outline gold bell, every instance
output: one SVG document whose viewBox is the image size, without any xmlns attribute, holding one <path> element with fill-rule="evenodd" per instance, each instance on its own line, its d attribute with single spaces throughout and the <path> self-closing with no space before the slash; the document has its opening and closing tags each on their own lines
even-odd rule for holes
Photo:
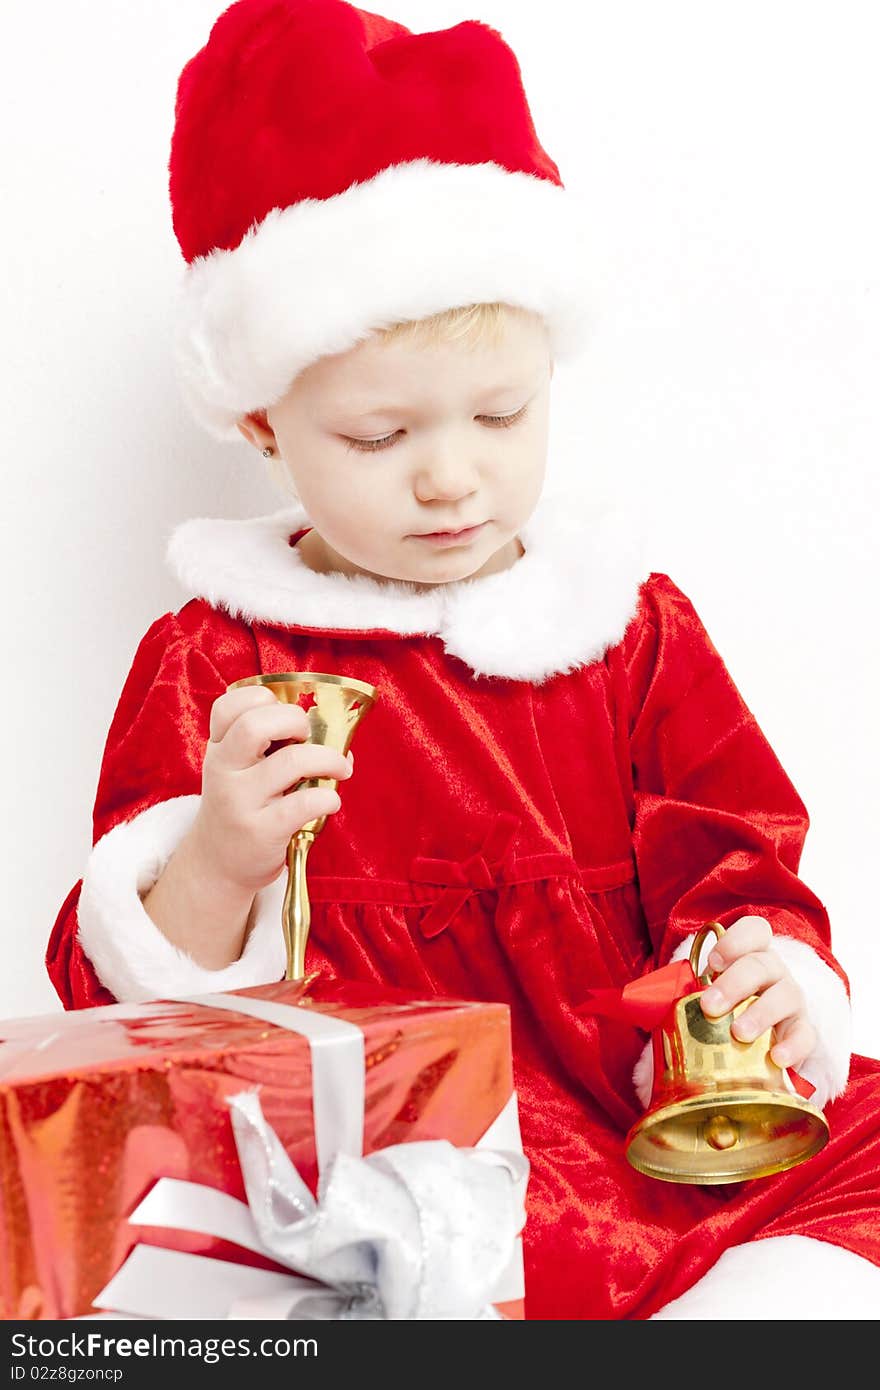
<svg viewBox="0 0 880 1390">
<path fill-rule="evenodd" d="M 755 1001 L 756 995 L 744 1000 L 727 1015 L 709 1019 L 701 1009 L 699 991 L 678 999 L 669 1018 L 653 1036 L 655 1074 L 651 1105 L 626 1136 L 626 1156 L 631 1165 L 644 1174 L 665 1181 L 706 1185 L 739 1182 L 782 1172 L 820 1152 L 829 1138 L 829 1128 L 822 1112 L 799 1095 L 786 1090 L 782 1070 L 771 1061 L 772 1028 L 748 1044 L 731 1035 L 731 1023 Z M 702 985 L 711 984 L 712 972 L 698 975 L 701 950 L 710 931 L 720 940 L 725 928 L 711 921 L 696 935 L 690 955 L 690 966 Z"/>
<path fill-rule="evenodd" d="M 308 743 L 331 747 L 346 755 L 356 730 L 379 697 L 379 691 L 369 683 L 351 677 L 330 673 L 299 671 L 266 673 L 234 681 L 228 689 L 257 685 L 267 686 L 281 703 L 298 704 L 306 711 L 309 725 Z M 326 823 L 326 814 L 304 824 L 291 839 L 288 849 L 288 878 L 282 910 L 282 927 L 286 948 L 286 980 L 302 980 L 306 976 L 305 955 L 311 920 L 306 868 L 309 850 Z M 337 788 L 337 780 L 328 776 L 302 779 L 298 786 Z"/>
</svg>

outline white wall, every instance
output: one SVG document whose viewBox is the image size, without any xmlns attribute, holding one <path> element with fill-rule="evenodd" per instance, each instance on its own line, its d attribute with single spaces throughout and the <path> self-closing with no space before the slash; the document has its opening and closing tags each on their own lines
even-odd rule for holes
<svg viewBox="0 0 880 1390">
<path fill-rule="evenodd" d="M 880 117 L 868 4 L 647 2 L 395 1 L 384 10 L 419 31 L 477 17 L 500 28 L 519 56 L 538 132 L 569 185 L 591 201 L 595 331 L 590 352 L 555 376 L 554 446 L 559 460 L 578 454 L 587 488 L 624 488 L 652 520 L 653 568 L 668 572 L 690 597 L 813 818 L 801 872 L 831 911 L 837 953 L 852 976 L 858 1049 L 880 1053 L 880 946 L 874 888 L 878 758 L 875 522 L 880 411 L 876 134 Z M 174 385 L 169 352 L 171 301 L 183 263 L 171 230 L 166 171 L 177 75 L 224 6 L 216 0 L 154 0 L 148 5 L 56 0 L 47 7 L 16 4 L 6 12 L 2 67 L 6 161 L 2 259 L 5 294 L 5 503 L 2 516 L 2 580 L 7 597 L 6 668 L 2 684 L 4 903 L 0 931 L 9 964 L 0 981 L 0 1017 L 57 1008 L 41 962 L 49 929 L 90 848 L 90 815 L 104 738 L 136 644 L 153 618 L 185 600 L 162 566 L 168 530 L 188 515 L 256 515 L 282 504 L 248 445 L 216 445 L 190 419 Z"/>
</svg>

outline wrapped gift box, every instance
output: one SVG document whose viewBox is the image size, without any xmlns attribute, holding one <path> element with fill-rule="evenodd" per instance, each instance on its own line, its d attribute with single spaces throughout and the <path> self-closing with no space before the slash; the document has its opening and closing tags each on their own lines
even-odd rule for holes
<svg viewBox="0 0 880 1390">
<path fill-rule="evenodd" d="M 225 995 L 104 1007 L 0 1023 L 0 1311 L 5 1319 L 65 1318 L 94 1314 L 94 1301 L 136 1248 L 160 1247 L 271 1270 L 279 1266 L 257 1250 L 245 1251 L 213 1232 L 138 1224 L 129 1219 L 160 1178 L 202 1185 L 243 1201 L 246 1194 L 230 1113 L 230 1098 L 256 1090 L 263 1115 L 312 1194 L 331 1151 L 370 1154 L 390 1146 L 440 1138 L 465 1149 L 516 1125 L 507 1006 L 445 1000 L 414 1001 L 391 989 L 319 979 L 304 983 L 281 982 Z M 522 1317 L 520 1242 L 495 1298 L 501 1316 Z"/>
</svg>

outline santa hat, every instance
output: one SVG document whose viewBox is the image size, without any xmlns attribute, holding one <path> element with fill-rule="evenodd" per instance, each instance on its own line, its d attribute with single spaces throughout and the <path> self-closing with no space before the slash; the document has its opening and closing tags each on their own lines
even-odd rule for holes
<svg viewBox="0 0 880 1390">
<path fill-rule="evenodd" d="M 580 216 L 535 131 L 515 55 L 497 31 L 475 20 L 423 34 L 338 0 L 239 0 L 217 18 L 206 45 L 185 66 L 179 79 L 169 166 L 173 227 L 187 264 L 178 303 L 175 360 L 182 392 L 197 419 L 218 439 L 240 439 L 235 421 L 282 398 L 298 371 L 325 355 L 345 351 L 377 329 L 474 302 L 506 301 L 544 316 L 556 360 L 578 351 L 584 339 L 587 304 Z"/>
</svg>

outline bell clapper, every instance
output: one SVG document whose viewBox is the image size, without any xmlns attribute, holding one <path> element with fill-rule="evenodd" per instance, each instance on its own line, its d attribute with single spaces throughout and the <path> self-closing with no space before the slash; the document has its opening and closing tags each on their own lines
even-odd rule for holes
<svg viewBox="0 0 880 1390">
<path fill-rule="evenodd" d="M 712 1116 L 705 1126 L 704 1135 L 707 1143 L 715 1150 L 722 1151 L 735 1147 L 738 1141 L 738 1126 L 726 1115 L 722 1113 Z"/>
</svg>

